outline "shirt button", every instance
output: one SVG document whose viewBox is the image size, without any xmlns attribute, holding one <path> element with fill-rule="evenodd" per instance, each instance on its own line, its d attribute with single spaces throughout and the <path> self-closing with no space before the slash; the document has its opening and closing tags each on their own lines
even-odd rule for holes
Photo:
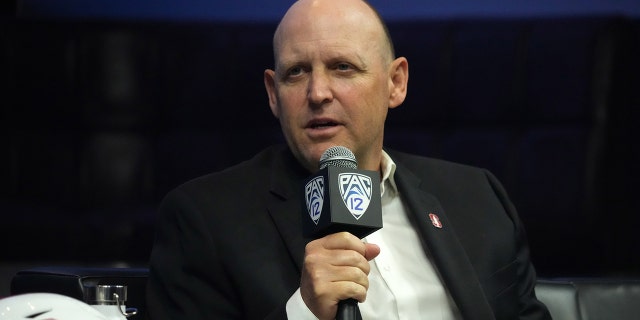
<svg viewBox="0 0 640 320">
<path fill-rule="evenodd" d="M 391 266 L 387 265 L 386 265 L 382 268 L 386 271 L 390 271 L 391 270 Z"/>
</svg>

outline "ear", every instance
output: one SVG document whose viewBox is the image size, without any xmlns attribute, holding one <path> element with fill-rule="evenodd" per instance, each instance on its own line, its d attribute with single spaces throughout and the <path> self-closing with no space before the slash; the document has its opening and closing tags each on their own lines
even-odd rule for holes
<svg viewBox="0 0 640 320">
<path fill-rule="evenodd" d="M 264 82 L 266 90 L 268 95 L 270 108 L 273 115 L 277 118 L 279 118 L 279 114 L 278 103 L 277 93 L 275 85 L 275 71 L 267 68 L 264 72 Z"/>
<path fill-rule="evenodd" d="M 408 60 L 404 57 L 399 57 L 393 61 L 390 65 L 389 72 L 389 89 L 390 94 L 389 99 L 389 108 L 394 108 L 402 104 L 406 98 L 408 81 L 409 74 L 408 67 Z"/>
</svg>

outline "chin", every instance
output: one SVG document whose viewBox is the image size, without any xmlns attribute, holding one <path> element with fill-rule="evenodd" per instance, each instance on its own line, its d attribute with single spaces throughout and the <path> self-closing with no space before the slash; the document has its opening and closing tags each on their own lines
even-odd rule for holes
<svg viewBox="0 0 640 320">
<path fill-rule="evenodd" d="M 299 149 L 301 154 L 298 155 L 298 159 L 302 164 L 304 166 L 308 169 L 314 171 L 318 171 L 319 161 L 323 153 L 330 147 L 337 145 L 338 144 L 314 144 L 313 146 L 309 146 L 303 149 Z"/>
</svg>

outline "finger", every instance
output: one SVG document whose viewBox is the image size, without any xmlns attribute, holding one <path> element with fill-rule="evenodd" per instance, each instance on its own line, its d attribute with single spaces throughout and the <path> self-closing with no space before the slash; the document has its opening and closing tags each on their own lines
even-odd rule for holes
<svg viewBox="0 0 640 320">
<path fill-rule="evenodd" d="M 364 242 L 352 234 L 347 232 L 341 232 L 337 233 L 331 234 L 322 238 L 324 248 L 329 249 L 336 249 L 353 250 L 359 253 L 364 256 L 365 252 L 365 246 Z"/>
<path fill-rule="evenodd" d="M 303 268 L 303 273 L 300 287 L 303 300 L 308 307 L 317 315 L 324 312 L 327 312 L 327 308 L 334 309 L 340 300 L 352 298 L 362 302 L 366 299 L 366 292 L 369 286 L 368 277 L 359 268 L 351 267 L 341 267 L 315 268 L 311 265 L 310 268 Z"/>
<path fill-rule="evenodd" d="M 317 264 L 321 265 L 326 264 L 330 265 L 343 266 L 360 265 L 367 264 L 367 261 L 363 255 L 357 251 L 346 249 L 327 249 L 321 244 L 315 244 L 309 243 L 305 249 L 305 256 L 304 258 L 305 264 Z"/>
<path fill-rule="evenodd" d="M 361 287 L 366 291 L 368 289 L 369 285 L 368 272 L 364 272 L 361 268 L 355 267 L 340 267 L 336 272 L 340 282 L 350 282 L 356 284 Z"/>
<path fill-rule="evenodd" d="M 342 268 L 354 268 L 360 271 L 365 276 L 369 274 L 370 270 L 370 265 L 366 258 L 353 250 L 326 250 L 318 253 L 308 253 L 304 260 L 303 268 L 310 273 L 317 273 L 318 278 L 330 280 L 345 280 L 349 279 L 341 275 Z M 333 278 L 325 276 L 322 272 L 325 272 L 330 275 L 341 276 Z"/>
<path fill-rule="evenodd" d="M 334 289 L 337 294 L 337 299 L 336 304 L 341 300 L 344 300 L 352 298 L 360 302 L 364 302 L 366 300 L 368 285 L 368 281 L 366 286 L 359 283 L 348 281 L 334 283 Z"/>
<path fill-rule="evenodd" d="M 364 270 L 369 264 L 365 256 L 356 251 L 350 250 L 328 250 L 327 253 L 330 257 L 328 257 L 328 262 L 335 266 L 351 266 L 358 267 Z"/>
<path fill-rule="evenodd" d="M 356 267 L 335 267 L 328 270 L 326 269 L 312 271 L 307 275 L 316 280 L 306 284 L 311 285 L 307 289 L 311 291 L 315 297 L 320 297 L 329 298 L 336 302 L 342 300 L 349 298 L 353 298 L 360 301 L 366 298 L 366 293 L 369 287 L 369 280 L 366 274 Z"/>
</svg>

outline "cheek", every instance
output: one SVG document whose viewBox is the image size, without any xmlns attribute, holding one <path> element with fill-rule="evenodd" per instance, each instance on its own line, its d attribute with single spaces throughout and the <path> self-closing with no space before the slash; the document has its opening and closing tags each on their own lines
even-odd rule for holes
<svg viewBox="0 0 640 320">
<path fill-rule="evenodd" d="M 360 117 L 373 121 L 379 122 L 381 117 L 384 121 L 388 107 L 389 101 L 386 86 L 376 85 L 370 85 L 364 89 L 356 90 L 359 94 L 355 94 L 351 95 L 350 99 L 353 99 L 352 103 L 362 106 L 359 109 Z"/>
<path fill-rule="evenodd" d="M 378 135 L 377 133 L 384 125 L 388 110 L 388 99 L 381 90 L 375 91 L 377 92 L 371 91 L 367 95 L 363 95 L 359 103 L 361 106 L 356 117 L 356 123 L 358 123 L 359 129 L 364 135 L 368 136 L 372 139 Z"/>
<path fill-rule="evenodd" d="M 299 135 L 299 129 L 300 122 L 306 107 L 306 100 L 299 92 L 299 90 L 293 90 L 288 88 L 280 91 L 280 97 L 278 109 L 279 113 L 279 121 L 285 135 L 289 137 L 288 139 L 292 139 Z"/>
<path fill-rule="evenodd" d="M 305 90 L 296 86 L 291 87 L 285 87 L 280 90 L 279 94 L 280 100 L 280 113 L 283 114 L 290 115 L 297 112 L 301 108 L 305 105 L 306 101 L 306 95 Z"/>
</svg>

